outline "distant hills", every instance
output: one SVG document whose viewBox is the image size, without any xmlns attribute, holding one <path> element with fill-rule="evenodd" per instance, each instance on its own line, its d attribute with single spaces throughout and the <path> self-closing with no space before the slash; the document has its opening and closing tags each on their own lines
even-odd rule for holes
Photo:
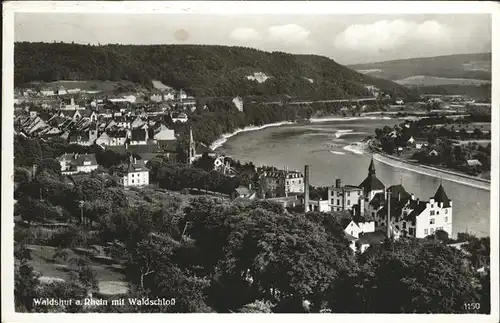
<svg viewBox="0 0 500 323">
<path fill-rule="evenodd" d="M 410 84 L 409 79 L 423 76 L 439 78 L 456 79 L 464 79 L 491 80 L 491 53 L 481 53 L 477 54 L 464 54 L 443 56 L 420 58 L 406 59 L 364 64 L 349 65 L 349 67 L 359 72 L 372 76 L 400 82 L 407 85 Z M 445 83 L 447 84 L 460 84 L 459 80 L 454 83 Z M 442 82 L 439 84 L 425 84 L 428 85 L 440 85 L 445 84 Z M 431 78 L 430 81 L 436 83 L 436 80 Z"/>
<path fill-rule="evenodd" d="M 292 97 L 318 99 L 361 97 L 366 97 L 371 95 L 364 85 L 374 85 L 382 91 L 406 99 L 414 97 L 411 91 L 405 87 L 390 81 L 361 74 L 326 57 L 313 55 L 296 55 L 280 52 L 266 52 L 250 48 L 221 46 L 195 45 L 110 45 L 98 46 L 62 43 L 32 43 L 23 42 L 14 44 L 15 84 L 19 86 L 34 81 L 50 82 L 60 80 L 95 80 L 128 81 L 152 87 L 152 80 L 158 80 L 170 87 L 184 90 L 189 94 L 203 97 L 265 95 L 288 95 Z"/>
</svg>

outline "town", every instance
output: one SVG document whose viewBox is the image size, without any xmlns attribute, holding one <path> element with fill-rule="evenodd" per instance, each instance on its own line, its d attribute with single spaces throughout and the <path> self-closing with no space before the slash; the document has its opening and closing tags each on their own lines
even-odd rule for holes
<svg viewBox="0 0 500 323">
<path fill-rule="evenodd" d="M 495 169 L 492 151 L 492 88 L 491 17 L 476 15 L 435 16 L 421 15 L 314 15 L 288 16 L 283 13 L 252 16 L 205 13 L 164 14 L 87 12 L 71 13 L 34 12 L 15 12 L 13 87 L 7 89 L 7 109 L 13 109 L 13 173 L 8 175 L 13 187 L 11 216 L 5 228 L 13 231 L 13 262 L 7 262 L 13 281 L 13 312 L 28 316 L 37 313 L 277 313 L 483 314 L 497 314 L 491 291 L 494 256 L 489 239 L 494 235 L 490 191 Z"/>
<path fill-rule="evenodd" d="M 303 171 L 239 163 L 228 156 L 220 155 L 203 142 L 195 141 L 189 115 L 198 109 L 196 101 L 181 91 L 164 94 L 160 102 L 139 104 L 129 97 L 122 100 L 100 98 L 97 94 L 75 93 L 60 88 L 56 91 L 41 95 L 23 94 L 23 102 L 17 104 L 15 121 L 16 151 L 16 203 L 16 226 L 40 227 L 69 233 L 72 226 L 94 229 L 102 226 L 100 218 L 108 211 L 92 201 L 94 193 L 84 194 L 75 201 L 76 207 L 69 206 L 66 212 L 56 211 L 59 197 L 54 194 L 48 182 L 63 180 L 60 185 L 79 191 L 89 184 L 99 186 L 111 180 L 130 198 L 133 189 L 141 189 L 145 195 L 182 193 L 177 198 L 208 196 L 228 201 L 231 205 L 248 206 L 260 201 L 266 201 L 282 209 L 286 214 L 293 215 L 321 213 L 334 218 L 342 230 L 342 237 L 354 256 L 364 253 L 371 247 L 384 245 L 385 241 L 412 238 L 439 240 L 442 244 L 463 251 L 468 244 L 478 243 L 466 234 L 453 232 L 453 203 L 442 183 L 426 197 L 418 197 L 405 189 L 401 183 L 385 185 L 377 178 L 373 157 L 367 168 L 367 177 L 360 183 L 344 183 L 343 178 L 332 179 L 332 185 L 327 187 L 313 187 L 309 178 L 310 166 L 306 164 Z M 109 282 L 103 282 L 93 291 L 97 296 L 118 297 L 128 292 L 124 286 L 113 292 L 107 291 Z M 51 251 L 55 259 L 64 263 L 71 245 L 57 243 L 60 247 Z M 107 259 L 105 251 L 91 252 L 82 245 L 75 249 L 88 254 L 93 263 L 98 259 Z M 185 221 L 181 235 L 182 239 L 192 239 L 191 228 L 193 221 Z M 169 176 L 161 175 L 176 164 L 187 168 Z M 32 159 L 34 143 L 43 147 L 39 158 Z M 483 257 L 473 265 L 481 272 L 487 264 Z M 186 169 L 199 169 L 200 175 L 184 173 Z M 44 281 L 50 286 L 55 280 L 47 277 Z M 32 252 L 43 252 L 39 247 L 32 246 Z M 70 216 L 63 214 L 74 211 L 75 223 Z M 183 136 L 175 131 L 185 126 Z M 40 200 L 33 206 L 33 198 Z M 79 265 L 81 270 L 89 265 Z"/>
</svg>

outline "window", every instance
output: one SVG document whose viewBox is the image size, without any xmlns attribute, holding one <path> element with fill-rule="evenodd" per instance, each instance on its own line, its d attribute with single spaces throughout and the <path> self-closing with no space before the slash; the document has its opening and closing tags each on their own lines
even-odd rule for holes
<svg viewBox="0 0 500 323">
<path fill-rule="evenodd" d="M 446 208 L 445 210 L 445 214 L 448 214 L 448 210 Z"/>
<path fill-rule="evenodd" d="M 132 178 L 131 183 L 134 183 L 134 180 Z"/>
<path fill-rule="evenodd" d="M 331 202 L 332 206 L 334 203 L 334 199 L 332 197 Z"/>
<path fill-rule="evenodd" d="M 432 216 L 435 215 L 435 211 L 430 211 L 430 215 Z"/>
<path fill-rule="evenodd" d="M 341 196 L 341 195 L 340 191 L 337 191 L 337 197 Z"/>
<path fill-rule="evenodd" d="M 431 225 L 435 223 L 435 219 L 430 219 L 430 223 Z"/>
<path fill-rule="evenodd" d="M 430 208 L 433 208 L 434 204 L 430 204 Z"/>
<path fill-rule="evenodd" d="M 348 198 L 350 196 L 350 192 L 348 190 L 347 194 Z"/>
<path fill-rule="evenodd" d="M 435 233 L 434 232 L 434 228 L 431 228 L 430 231 L 431 234 Z"/>
<path fill-rule="evenodd" d="M 353 231 L 351 229 L 350 233 L 351 232 L 350 234 L 353 235 Z"/>
<path fill-rule="evenodd" d="M 403 229 L 406 229 L 406 222 L 403 222 L 402 225 Z"/>
<path fill-rule="evenodd" d="M 340 203 L 340 199 L 337 199 L 337 204 L 339 207 Z"/>
<path fill-rule="evenodd" d="M 131 176 L 134 177 L 134 173 L 132 173 Z"/>
<path fill-rule="evenodd" d="M 409 228 L 409 235 L 414 236 L 415 236 L 415 229 L 413 228 Z"/>
<path fill-rule="evenodd" d="M 447 222 L 448 222 L 448 217 L 445 217 L 444 221 Z"/>
<path fill-rule="evenodd" d="M 428 235 L 428 229 L 424 229 L 424 234 L 427 235 Z"/>
<path fill-rule="evenodd" d="M 350 205 L 350 200 L 347 200 L 347 205 Z"/>
<path fill-rule="evenodd" d="M 439 211 L 436 211 L 436 215 L 439 215 Z"/>
</svg>

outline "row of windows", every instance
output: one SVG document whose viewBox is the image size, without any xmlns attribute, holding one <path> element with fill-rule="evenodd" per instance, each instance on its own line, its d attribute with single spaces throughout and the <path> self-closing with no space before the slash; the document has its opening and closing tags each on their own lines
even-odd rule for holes
<svg viewBox="0 0 500 323">
<path fill-rule="evenodd" d="M 337 197 L 340 197 L 342 195 L 341 192 L 342 191 L 337 191 Z M 359 192 L 358 190 L 356 195 L 355 193 L 355 196 L 360 196 L 361 194 L 360 190 Z M 351 192 L 349 191 L 347 191 L 346 194 L 347 197 L 349 197 Z"/>
<path fill-rule="evenodd" d="M 337 199 L 337 201 L 336 205 L 339 206 L 340 206 L 340 199 Z M 334 205 L 335 203 L 335 201 L 334 203 L 335 199 L 331 199 L 331 204 Z M 347 200 L 347 205 L 351 206 L 350 205 L 350 200 Z"/>
<path fill-rule="evenodd" d="M 286 185 L 290 185 L 290 181 L 288 179 L 286 182 Z M 298 180 L 298 184 L 302 184 L 302 180 Z M 294 183 L 296 183 L 292 181 L 292 185 Z"/>
<path fill-rule="evenodd" d="M 141 176 L 141 173 L 136 173 L 138 174 L 132 173 L 131 172 L 131 177 L 134 177 L 134 175 L 138 175 L 136 176 L 139 177 Z"/>
<path fill-rule="evenodd" d="M 438 215 L 439 215 L 439 211 L 437 211 L 431 210 L 430 213 L 431 216 Z M 446 215 L 447 213 L 448 215 L 448 211 L 447 209 L 444 210 Z"/>
<path fill-rule="evenodd" d="M 430 234 L 432 234 L 436 231 L 441 230 L 443 230 L 443 227 L 437 227 L 436 229 L 432 228 L 430 228 Z M 424 229 L 424 233 L 425 235 L 429 235 L 429 231 L 428 229 Z"/>
<path fill-rule="evenodd" d="M 435 219 L 433 218 L 434 219 L 430 219 L 430 224 L 435 224 Z M 449 222 L 448 221 L 448 217 L 445 217 L 444 220 L 445 223 Z"/>
</svg>

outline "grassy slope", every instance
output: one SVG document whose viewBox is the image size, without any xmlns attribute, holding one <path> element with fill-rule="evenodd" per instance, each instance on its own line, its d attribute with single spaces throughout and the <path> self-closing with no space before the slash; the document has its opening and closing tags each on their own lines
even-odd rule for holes
<svg viewBox="0 0 500 323">
<path fill-rule="evenodd" d="M 93 46 L 58 43 L 15 43 L 15 80 L 17 86 L 32 81 L 79 80 L 127 80 L 152 86 L 151 80 L 158 80 L 169 86 L 183 89 L 196 96 L 265 95 L 286 94 L 294 97 L 331 98 L 361 97 L 369 95 L 363 85 L 375 85 L 384 91 L 405 98 L 410 96 L 410 90 L 387 80 L 377 79 L 356 72 L 326 57 L 311 55 L 295 55 L 278 52 L 271 53 L 249 48 L 237 47 L 197 45 L 169 45 L 147 46 L 119 45 Z M 256 72 L 262 72 L 272 77 L 264 83 L 247 80 L 246 76 L 251 75 Z M 309 82 L 306 78 L 313 79 L 314 83 Z"/>
</svg>

